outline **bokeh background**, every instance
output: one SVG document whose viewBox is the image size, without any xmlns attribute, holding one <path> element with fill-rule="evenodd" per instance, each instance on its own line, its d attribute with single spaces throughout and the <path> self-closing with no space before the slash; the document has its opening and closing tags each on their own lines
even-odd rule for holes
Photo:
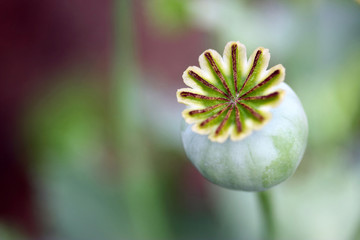
<svg viewBox="0 0 360 240">
<path fill-rule="evenodd" d="M 276 239 L 339 240 L 360 239 L 360 3 L 354 0 L 192 0 L 51 0 L 1 0 L 0 8 L 0 240 L 46 239 L 51 240 L 92 240 L 213 239 L 235 239 L 256 240 L 262 237 L 263 221 L 255 194 L 228 190 L 215 186 L 204 180 L 185 157 L 179 133 L 182 105 L 176 102 L 175 90 L 184 86 L 181 76 L 187 66 L 198 65 L 197 58 L 205 49 L 212 48 L 222 53 L 225 44 L 232 40 L 243 42 L 250 53 L 258 46 L 269 48 L 272 56 L 270 66 L 281 63 L 287 68 L 286 82 L 298 93 L 308 116 L 310 130 L 307 150 L 298 170 L 292 178 L 271 190 L 276 228 Z"/>
</svg>

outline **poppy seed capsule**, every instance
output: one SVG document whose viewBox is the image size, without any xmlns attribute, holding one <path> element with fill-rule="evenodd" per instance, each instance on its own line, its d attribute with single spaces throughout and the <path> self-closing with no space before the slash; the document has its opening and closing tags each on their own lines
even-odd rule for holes
<svg viewBox="0 0 360 240">
<path fill-rule="evenodd" d="M 294 173 L 302 158 L 306 147 L 308 131 L 307 118 L 300 101 L 292 89 L 284 83 L 285 69 L 279 65 L 267 70 L 268 63 L 270 56 L 267 49 L 258 48 L 247 62 L 245 47 L 238 42 L 229 42 L 225 48 L 223 59 L 214 50 L 207 50 L 199 58 L 201 68 L 191 67 L 186 70 L 183 76 L 185 84 L 192 88 L 179 89 L 177 93 L 178 101 L 189 106 L 183 112 L 184 120 L 182 124 L 181 135 L 186 155 L 205 178 L 214 183 L 227 188 L 248 191 L 263 191 L 284 181 Z"/>
</svg>

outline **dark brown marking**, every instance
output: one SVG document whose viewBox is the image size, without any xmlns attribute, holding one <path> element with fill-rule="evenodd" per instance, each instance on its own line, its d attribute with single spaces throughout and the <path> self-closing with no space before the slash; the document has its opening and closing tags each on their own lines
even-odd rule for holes
<svg viewBox="0 0 360 240">
<path fill-rule="evenodd" d="M 228 94 L 227 94 L 221 90 L 216 87 L 205 80 L 200 76 L 196 73 L 194 71 L 190 70 L 188 73 L 189 75 L 193 77 L 200 82 L 206 86 L 214 90 L 227 97 L 229 97 Z"/>
<path fill-rule="evenodd" d="M 198 114 L 207 112 L 212 110 L 225 104 L 227 103 L 219 103 L 221 104 L 217 104 L 213 106 L 212 106 L 202 109 L 190 111 L 189 114 L 190 115 Z"/>
<path fill-rule="evenodd" d="M 253 62 L 252 67 L 247 77 L 240 90 L 239 93 L 243 90 L 248 81 L 252 75 L 256 66 L 257 66 L 258 61 L 261 54 L 262 53 L 261 50 L 258 50 L 256 54 Z"/>
<path fill-rule="evenodd" d="M 233 74 L 235 89 L 235 93 L 237 93 L 238 88 L 237 84 L 238 79 L 237 66 L 237 60 L 236 56 L 237 52 L 237 45 L 235 44 L 233 45 L 232 46 L 232 62 Z"/>
<path fill-rule="evenodd" d="M 242 130 L 242 125 L 240 119 L 240 112 L 237 105 L 235 105 L 236 113 L 236 121 L 237 131 L 239 134 Z"/>
<path fill-rule="evenodd" d="M 267 83 L 273 78 L 277 75 L 280 74 L 280 70 L 277 70 L 275 71 L 271 74 L 264 80 L 251 89 L 247 92 L 241 96 L 239 97 L 241 98 L 245 96 L 259 88 Z"/>
<path fill-rule="evenodd" d="M 257 120 L 262 121 L 264 120 L 264 117 L 254 110 L 254 109 L 247 105 L 241 102 L 238 102 L 238 103 L 250 112 Z"/>
<path fill-rule="evenodd" d="M 202 122 L 201 121 L 200 125 L 202 128 L 203 126 L 219 116 L 220 115 L 226 110 L 229 108 L 230 104 L 224 108 L 212 116 L 206 119 Z"/>
<path fill-rule="evenodd" d="M 234 107 L 234 105 L 232 105 L 232 106 L 229 111 L 228 111 L 226 115 L 218 127 L 215 132 L 216 135 L 218 135 L 228 120 L 231 114 Z"/>
<path fill-rule="evenodd" d="M 274 92 L 272 93 L 267 95 L 261 96 L 254 96 L 242 98 L 239 99 L 243 100 L 263 100 L 268 99 L 273 97 L 277 97 L 279 94 L 279 92 Z"/>
<path fill-rule="evenodd" d="M 185 97 L 191 97 L 199 99 L 210 100 L 226 101 L 230 101 L 229 100 L 225 98 L 215 97 L 211 97 L 202 95 L 189 92 L 182 92 L 181 91 L 180 96 Z"/>
<path fill-rule="evenodd" d="M 227 91 L 227 92 L 230 96 L 231 94 L 230 90 L 226 82 L 224 77 L 220 71 L 213 58 L 211 54 L 209 53 L 211 52 L 207 52 L 206 51 L 205 56 L 209 62 L 214 71 L 221 81 L 223 85 Z"/>
</svg>

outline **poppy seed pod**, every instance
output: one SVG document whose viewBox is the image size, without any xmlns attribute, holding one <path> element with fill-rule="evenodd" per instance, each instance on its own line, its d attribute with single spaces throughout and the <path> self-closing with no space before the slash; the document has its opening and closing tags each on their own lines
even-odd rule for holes
<svg viewBox="0 0 360 240">
<path fill-rule="evenodd" d="M 178 101 L 188 106 L 182 113 L 184 119 L 181 130 L 182 139 L 186 155 L 205 178 L 214 183 L 227 188 L 248 191 L 263 191 L 284 181 L 294 173 L 303 156 L 306 146 L 308 131 L 307 118 L 300 101 L 292 89 L 284 82 L 285 70 L 282 65 L 277 65 L 267 70 L 270 55 L 267 49 L 257 48 L 247 61 L 245 46 L 238 42 L 229 42 L 225 48 L 223 57 L 213 50 L 207 50 L 199 57 L 200 67 L 190 67 L 184 72 L 183 77 L 185 84 L 190 87 L 177 90 Z"/>
</svg>

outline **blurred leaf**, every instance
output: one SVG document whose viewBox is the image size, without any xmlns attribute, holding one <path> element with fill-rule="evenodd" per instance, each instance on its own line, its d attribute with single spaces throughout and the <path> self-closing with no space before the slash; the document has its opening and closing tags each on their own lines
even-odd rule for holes
<svg viewBox="0 0 360 240">
<path fill-rule="evenodd" d="M 28 110 L 28 117 L 24 123 L 32 152 L 37 159 L 56 159 L 56 161 L 71 161 L 66 163 L 79 164 L 85 166 L 91 163 L 88 159 L 84 162 L 80 162 L 86 156 L 97 156 L 101 153 L 102 135 L 99 99 L 99 93 L 93 84 L 86 83 L 80 83 L 76 81 L 69 81 L 77 76 L 69 76 L 64 78 L 63 83 L 52 88 L 48 93 L 43 95 L 37 99 L 38 103 Z M 77 157 L 79 161 L 72 161 Z"/>
<path fill-rule="evenodd" d="M 177 31 L 182 31 L 182 29 L 188 22 L 188 9 L 187 11 L 188 0 L 147 0 L 146 3 L 146 7 L 148 11 L 150 21 L 153 21 L 154 24 L 157 25 L 160 30 L 164 31 L 169 31 L 173 33 Z"/>
<path fill-rule="evenodd" d="M 0 223 L 0 239 L 3 240 L 25 240 L 26 238 L 16 229 L 8 225 L 1 222 Z"/>
</svg>

